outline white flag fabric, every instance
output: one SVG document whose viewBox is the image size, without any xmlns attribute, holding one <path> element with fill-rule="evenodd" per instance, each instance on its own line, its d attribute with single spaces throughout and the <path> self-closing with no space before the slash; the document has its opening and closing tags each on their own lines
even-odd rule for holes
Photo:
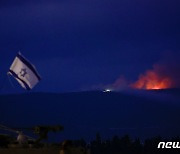
<svg viewBox="0 0 180 154">
<path fill-rule="evenodd" d="M 21 53 L 18 53 L 13 62 L 10 68 L 8 73 L 11 75 L 19 82 L 21 86 L 27 90 L 31 90 L 41 79 L 41 77 L 40 76 L 36 70 L 36 68 L 24 57 L 23 57 Z"/>
</svg>

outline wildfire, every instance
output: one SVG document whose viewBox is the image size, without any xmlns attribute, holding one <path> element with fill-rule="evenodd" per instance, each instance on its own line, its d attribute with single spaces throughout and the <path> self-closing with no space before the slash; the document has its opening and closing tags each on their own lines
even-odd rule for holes
<svg viewBox="0 0 180 154">
<path fill-rule="evenodd" d="M 147 71 L 145 75 L 140 75 L 139 79 L 135 83 L 131 85 L 132 88 L 141 89 L 145 89 L 149 90 L 154 89 L 166 89 L 171 87 L 172 83 L 171 79 L 169 77 L 165 77 L 160 75 L 156 72 L 152 70 L 148 70 L 150 71 Z"/>
</svg>

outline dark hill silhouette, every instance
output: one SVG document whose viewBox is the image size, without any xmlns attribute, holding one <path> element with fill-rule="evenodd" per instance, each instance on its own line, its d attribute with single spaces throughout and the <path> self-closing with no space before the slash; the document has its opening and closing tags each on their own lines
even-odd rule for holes
<svg viewBox="0 0 180 154">
<path fill-rule="evenodd" d="M 30 127 L 38 125 L 47 125 L 60 124 L 64 125 L 64 131 L 57 136 L 55 135 L 53 139 L 61 138 L 78 139 L 82 137 L 88 140 L 92 139 L 97 132 L 101 133 L 102 137 L 111 137 L 114 135 L 121 135 L 128 134 L 134 137 L 139 137 L 142 139 L 158 135 L 169 137 L 180 135 L 180 89 L 173 89 L 169 90 L 152 91 L 130 92 L 116 92 L 104 93 L 100 91 L 81 92 L 56 94 L 52 93 L 35 93 L 11 95 L 0 95 L 0 123 L 13 127 Z"/>
</svg>

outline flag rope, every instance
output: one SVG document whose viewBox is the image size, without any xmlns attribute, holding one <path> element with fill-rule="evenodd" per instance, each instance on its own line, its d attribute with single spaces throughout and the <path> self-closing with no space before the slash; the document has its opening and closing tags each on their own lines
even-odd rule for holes
<svg viewBox="0 0 180 154">
<path fill-rule="evenodd" d="M 8 80 L 10 82 L 11 88 L 12 86 L 15 90 L 15 87 L 8 73 L 7 72 Z"/>
</svg>

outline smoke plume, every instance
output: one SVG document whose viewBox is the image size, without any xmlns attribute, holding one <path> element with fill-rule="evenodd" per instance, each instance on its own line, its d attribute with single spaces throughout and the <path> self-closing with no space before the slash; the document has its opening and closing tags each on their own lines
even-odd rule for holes
<svg viewBox="0 0 180 154">
<path fill-rule="evenodd" d="M 180 88 L 180 53 L 175 53 L 169 52 L 171 53 L 167 53 L 160 61 L 153 65 L 152 69 L 146 70 L 145 73 L 140 74 L 137 80 L 138 81 L 132 82 L 128 81 L 125 77 L 121 75 L 114 83 L 105 85 L 103 84 L 93 86 L 91 89 L 101 90 L 104 89 L 108 89 L 114 91 L 116 91 L 128 89 L 144 89 L 148 90 L 153 89 L 161 89 L 176 88 Z"/>
<path fill-rule="evenodd" d="M 170 53 L 172 54 L 168 54 L 158 63 L 153 65 L 153 69 L 147 70 L 144 74 L 140 74 L 140 75 L 137 81 L 131 84 L 130 85 L 131 88 L 144 89 L 159 89 L 176 88 L 180 88 L 180 57 L 178 53 L 174 54 Z"/>
</svg>

